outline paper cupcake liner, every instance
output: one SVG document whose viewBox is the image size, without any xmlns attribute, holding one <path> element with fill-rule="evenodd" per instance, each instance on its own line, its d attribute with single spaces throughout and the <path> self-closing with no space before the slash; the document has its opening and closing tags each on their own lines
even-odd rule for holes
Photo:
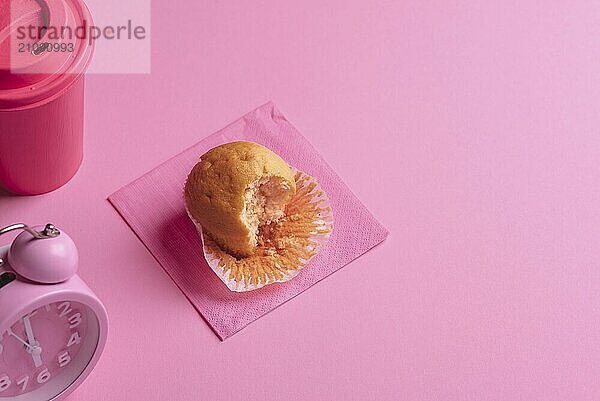
<svg viewBox="0 0 600 401">
<path fill-rule="evenodd" d="M 204 257 L 210 267 L 231 291 L 242 292 L 254 290 L 273 283 L 289 281 L 324 247 L 333 229 L 333 214 L 328 197 L 314 178 L 301 171 L 292 168 L 297 187 L 297 192 L 286 208 L 286 216 L 278 222 L 262 228 L 261 234 L 270 234 L 259 238 L 259 245 L 255 255 L 239 260 L 223 251 L 208 235 L 204 235 L 201 225 L 195 221 L 188 210 L 189 216 L 195 224 L 202 241 Z M 261 240 L 264 238 L 271 238 L 266 243 Z"/>
</svg>

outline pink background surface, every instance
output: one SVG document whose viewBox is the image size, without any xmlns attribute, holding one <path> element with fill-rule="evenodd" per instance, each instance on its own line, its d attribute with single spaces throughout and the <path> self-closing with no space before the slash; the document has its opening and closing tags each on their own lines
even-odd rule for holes
<svg viewBox="0 0 600 401">
<path fill-rule="evenodd" d="M 595 400 L 600 398 L 600 245 L 600 135 L 600 7 L 593 1 L 507 1 L 500 2 L 450 1 L 349 2 L 345 1 L 153 2 L 153 74 L 144 76 L 91 76 L 88 83 L 86 156 L 81 171 L 69 185 L 51 195 L 33 198 L 0 197 L 0 221 L 56 222 L 69 232 L 81 249 L 81 274 L 105 302 L 113 323 L 106 351 L 94 373 L 69 400 L 399 400 Z M 222 344 L 106 200 L 107 195 L 242 114 L 272 98 L 391 233 L 385 243 Z"/>
</svg>

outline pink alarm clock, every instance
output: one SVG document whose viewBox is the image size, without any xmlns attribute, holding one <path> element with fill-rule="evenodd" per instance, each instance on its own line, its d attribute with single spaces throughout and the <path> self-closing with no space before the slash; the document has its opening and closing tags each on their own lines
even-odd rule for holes
<svg viewBox="0 0 600 401">
<path fill-rule="evenodd" d="M 36 401 L 59 400 L 67 396 L 90 374 L 100 357 L 107 339 L 108 319 L 106 311 L 101 302 L 76 273 L 78 266 L 78 254 L 75 244 L 69 236 L 50 224 L 43 227 L 30 227 L 21 223 L 0 229 L 0 235 L 16 230 L 23 230 L 9 246 L 0 247 L 0 401 Z"/>
</svg>

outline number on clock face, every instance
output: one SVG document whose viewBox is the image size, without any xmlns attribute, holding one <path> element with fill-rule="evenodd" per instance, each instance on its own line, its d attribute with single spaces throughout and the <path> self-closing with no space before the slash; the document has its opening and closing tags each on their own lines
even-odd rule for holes
<svg viewBox="0 0 600 401">
<path fill-rule="evenodd" d="M 4 391 L 5 390 L 11 385 L 11 381 L 9 377 L 6 375 L 2 375 L 4 376 L 0 377 L 0 392 Z"/>
<path fill-rule="evenodd" d="M 65 301 L 46 305 L 21 318 L 8 329 L 0 335 L 0 398 L 15 396 L 35 391 L 69 368 L 78 358 L 87 357 L 79 355 L 86 338 L 87 310 L 84 305 L 74 302 Z"/>
<path fill-rule="evenodd" d="M 64 367 L 70 363 L 71 359 L 70 355 L 69 355 L 68 351 L 65 351 L 58 356 L 58 363 L 61 368 Z"/>
<path fill-rule="evenodd" d="M 78 344 L 82 341 L 81 340 L 79 333 L 80 332 L 74 331 L 71 335 L 67 343 L 67 347 L 71 347 L 73 345 Z"/>
<path fill-rule="evenodd" d="M 27 387 L 29 380 L 29 376 L 25 376 L 25 377 L 18 381 L 17 380 L 17 385 L 21 387 L 21 391 L 24 392 L 27 388 Z"/>
</svg>

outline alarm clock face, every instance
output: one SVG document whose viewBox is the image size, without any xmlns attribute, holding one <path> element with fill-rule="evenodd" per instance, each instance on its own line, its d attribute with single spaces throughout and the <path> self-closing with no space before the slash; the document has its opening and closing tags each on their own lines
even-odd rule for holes
<svg viewBox="0 0 600 401">
<path fill-rule="evenodd" d="M 69 301 L 61 301 L 45 305 L 22 317 L 8 329 L 0 334 L 0 401 L 29 401 L 50 400 L 61 393 L 73 383 L 85 369 L 92 358 L 97 346 L 99 337 L 99 325 L 96 316 L 90 308 L 80 303 Z"/>
</svg>

